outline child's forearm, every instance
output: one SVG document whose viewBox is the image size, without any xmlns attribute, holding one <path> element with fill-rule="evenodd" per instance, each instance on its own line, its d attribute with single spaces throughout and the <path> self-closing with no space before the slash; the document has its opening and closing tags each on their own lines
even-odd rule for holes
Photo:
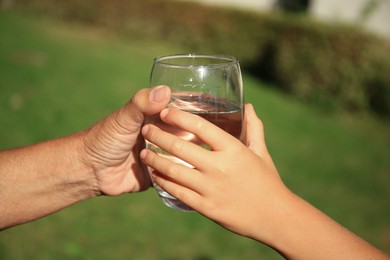
<svg viewBox="0 0 390 260">
<path fill-rule="evenodd" d="M 283 196 L 283 206 L 277 206 L 279 212 L 273 216 L 269 223 L 273 228 L 270 229 L 273 231 L 264 242 L 275 249 L 288 259 L 365 259 L 390 259 L 388 255 L 385 254 L 337 223 L 308 203 L 294 194 L 290 192 Z M 255 234 L 254 239 L 258 239 Z"/>
</svg>

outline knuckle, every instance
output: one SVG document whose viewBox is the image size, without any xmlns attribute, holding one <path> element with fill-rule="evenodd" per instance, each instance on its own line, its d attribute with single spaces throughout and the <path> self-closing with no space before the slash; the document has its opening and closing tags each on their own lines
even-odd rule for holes
<svg viewBox="0 0 390 260">
<path fill-rule="evenodd" d="M 184 202 L 187 200 L 187 193 L 183 190 L 181 189 L 177 189 L 175 193 L 175 197 L 181 201 Z"/>
<path fill-rule="evenodd" d="M 139 109 L 143 106 L 141 105 L 145 102 L 143 102 L 143 97 L 146 95 L 144 94 L 148 91 L 146 89 L 142 89 L 140 90 L 133 95 L 135 96 L 133 96 L 128 104 L 129 105 L 134 109 Z"/>
<path fill-rule="evenodd" d="M 260 129 L 264 129 L 264 125 L 261 119 L 257 118 L 257 124 Z"/>
<path fill-rule="evenodd" d="M 179 139 L 175 139 L 177 140 L 174 140 L 170 146 L 170 151 L 175 154 L 178 154 L 182 152 L 183 150 L 183 140 Z"/>
<path fill-rule="evenodd" d="M 205 131 L 206 129 L 206 125 L 204 121 L 202 120 L 198 120 L 195 125 L 195 128 L 197 133 L 201 133 Z"/>
<path fill-rule="evenodd" d="M 178 175 L 180 170 L 180 166 L 176 164 L 172 164 L 172 166 L 171 164 L 167 170 L 167 174 L 172 178 L 176 178 Z"/>
<path fill-rule="evenodd" d="M 218 210 L 218 205 L 215 204 L 214 201 L 206 201 L 202 204 L 202 208 L 203 208 L 206 213 L 207 211 L 210 215 L 214 215 L 213 211 L 214 212 L 217 208 Z"/>
</svg>

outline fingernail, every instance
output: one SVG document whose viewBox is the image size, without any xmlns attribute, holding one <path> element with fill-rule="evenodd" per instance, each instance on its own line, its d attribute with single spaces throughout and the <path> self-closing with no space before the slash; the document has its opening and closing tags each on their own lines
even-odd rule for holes
<svg viewBox="0 0 390 260">
<path fill-rule="evenodd" d="M 169 95 L 169 88 L 166 86 L 157 86 L 159 87 L 155 87 L 150 93 L 150 101 L 154 103 L 159 103 L 163 101 L 167 100 L 167 99 Z"/>
<path fill-rule="evenodd" d="M 140 154 L 140 157 L 143 161 L 146 157 L 147 155 L 147 150 L 145 149 L 143 149 Z"/>
<path fill-rule="evenodd" d="M 144 137 L 148 132 L 149 130 L 149 127 L 150 126 L 146 125 L 142 128 L 141 132 Z"/>
<path fill-rule="evenodd" d="M 169 109 L 166 108 L 164 109 L 160 112 L 160 117 L 163 118 L 168 114 L 169 110 Z"/>
</svg>

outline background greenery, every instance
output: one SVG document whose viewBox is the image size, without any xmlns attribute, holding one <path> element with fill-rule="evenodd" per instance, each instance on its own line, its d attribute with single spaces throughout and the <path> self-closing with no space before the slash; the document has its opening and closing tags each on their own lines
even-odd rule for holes
<svg viewBox="0 0 390 260">
<path fill-rule="evenodd" d="M 169 53 L 192 52 L 191 48 L 177 45 L 146 41 L 136 37 L 129 39 L 93 24 L 83 26 L 73 23 L 64 23 L 54 19 L 19 11 L 0 11 L 0 149 L 24 145 L 68 134 L 83 129 L 125 103 L 137 89 L 148 86 L 149 73 L 153 57 Z M 390 142 L 388 121 L 376 119 L 367 115 L 358 117 L 343 113 L 326 113 L 313 104 L 302 103 L 277 91 L 274 86 L 267 85 L 245 72 L 244 78 L 247 103 L 252 102 L 265 125 L 268 146 L 284 180 L 291 189 L 348 228 L 383 250 L 390 251 L 390 209 L 388 205 L 390 180 L 389 175 L 390 163 L 388 150 Z M 113 198 L 101 197 L 83 202 L 43 219 L 0 232 L 0 259 L 6 259 L 252 259 L 282 259 L 279 255 L 263 245 L 230 233 L 195 213 L 182 213 L 167 208 L 159 201 L 153 189 L 143 193 L 127 195 Z"/>
<path fill-rule="evenodd" d="M 74 0 L 63 1 L 49 0 L 17 0 L 20 5 L 29 7 L 41 13 L 63 18 L 68 21 L 78 21 L 86 24 L 104 26 L 132 40 L 137 39 L 168 43 L 172 45 L 179 46 L 198 52 L 221 53 L 230 54 L 238 57 L 244 67 L 251 68 L 251 74 L 273 83 L 280 89 L 303 100 L 319 104 L 325 110 L 346 110 L 354 112 L 373 112 L 382 116 L 390 117 L 390 42 L 377 37 L 354 27 L 342 25 L 327 25 L 314 20 L 304 15 L 288 15 L 281 13 L 261 14 L 213 7 L 185 2 L 161 0 L 86 0 L 82 1 Z M 285 9 L 299 9 L 305 1 L 279 1 Z M 298 4 L 295 8 L 292 3 Z"/>
</svg>

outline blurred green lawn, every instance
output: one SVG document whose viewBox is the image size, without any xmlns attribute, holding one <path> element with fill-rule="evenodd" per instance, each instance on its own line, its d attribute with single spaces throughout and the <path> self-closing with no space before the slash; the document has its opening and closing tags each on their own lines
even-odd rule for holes
<svg viewBox="0 0 390 260">
<path fill-rule="evenodd" d="M 0 149 L 30 144 L 82 130 L 124 104 L 138 88 L 147 87 L 153 57 L 165 54 L 191 51 L 178 49 L 158 43 L 146 43 L 121 39 L 103 30 L 62 23 L 14 11 L 0 11 Z M 244 73 L 246 101 L 253 103 L 265 126 L 267 143 L 283 178 L 290 188 L 335 219 L 370 242 L 386 251 L 390 252 L 390 193 L 389 122 L 376 120 L 367 116 L 358 118 L 340 114 L 325 114 L 311 105 L 299 103 L 293 99 L 281 94 Z M 0 259 L 213 259 L 282 259 L 279 255 L 261 244 L 233 234 L 195 213 L 181 213 L 165 207 L 156 196 L 153 189 L 146 192 L 116 197 L 101 197 L 83 202 L 43 219 L 0 232 Z"/>
</svg>

